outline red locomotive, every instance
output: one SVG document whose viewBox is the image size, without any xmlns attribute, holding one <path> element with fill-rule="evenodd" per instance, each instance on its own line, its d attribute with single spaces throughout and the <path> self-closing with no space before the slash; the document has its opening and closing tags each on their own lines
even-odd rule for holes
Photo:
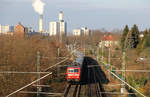
<svg viewBox="0 0 150 97">
<path fill-rule="evenodd" d="M 68 67 L 67 70 L 67 81 L 76 81 L 76 82 L 80 81 L 80 67 Z"/>
<path fill-rule="evenodd" d="M 84 57 L 81 53 L 77 52 L 75 53 L 77 53 L 77 57 L 70 66 L 67 67 L 67 81 L 70 82 L 80 82 L 81 77 L 82 73 L 81 75 L 82 71 L 81 73 L 82 69 L 82 66 L 84 58 Z"/>
</svg>

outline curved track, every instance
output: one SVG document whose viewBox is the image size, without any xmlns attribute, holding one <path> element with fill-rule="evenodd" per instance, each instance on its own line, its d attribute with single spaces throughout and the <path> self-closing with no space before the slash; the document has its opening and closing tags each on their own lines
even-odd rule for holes
<svg viewBox="0 0 150 97">
<path fill-rule="evenodd" d="M 69 82 L 64 93 L 64 96 L 62 97 L 80 97 L 80 96 L 84 89 L 82 89 L 80 88 L 84 85 L 88 86 L 86 87 L 88 91 L 85 95 L 87 97 L 106 97 L 106 95 L 104 94 L 99 93 L 101 92 L 105 92 L 105 91 L 102 85 L 104 83 L 108 83 L 108 80 L 107 80 L 105 75 L 103 71 L 101 69 L 97 62 L 93 59 L 89 57 L 85 57 L 84 62 L 84 70 L 82 71 L 83 75 L 81 76 L 84 78 L 80 78 L 83 80 L 81 82 L 76 84 L 70 83 Z"/>
</svg>

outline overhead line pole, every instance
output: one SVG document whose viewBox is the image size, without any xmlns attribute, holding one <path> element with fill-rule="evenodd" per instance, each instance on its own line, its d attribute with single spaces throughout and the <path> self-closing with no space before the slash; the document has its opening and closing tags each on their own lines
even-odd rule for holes
<svg viewBox="0 0 150 97">
<path fill-rule="evenodd" d="M 108 62 L 110 72 L 111 70 L 111 66 L 110 63 L 111 65 L 110 61 L 110 57 L 111 57 L 110 53 L 111 49 L 110 51 L 110 47 L 109 45 L 109 49 Z M 108 74 L 109 76 L 109 80 L 111 80 L 110 77 L 110 73 Z"/>
<path fill-rule="evenodd" d="M 123 71 L 122 72 L 122 78 L 125 82 L 126 80 L 126 75 L 125 71 L 126 69 L 125 56 L 125 54 L 127 53 L 123 52 L 122 61 L 122 67 Z M 123 92 L 123 94 L 124 94 L 125 88 L 125 84 L 126 83 L 122 82 L 123 85 L 122 86 L 121 92 Z M 125 95 L 123 95 L 121 96 L 125 96 Z"/>
<path fill-rule="evenodd" d="M 37 55 L 37 72 L 39 72 L 40 72 L 40 52 L 38 50 Z M 39 92 L 41 92 L 41 87 L 39 86 L 40 84 L 40 80 L 37 82 L 37 97 L 41 97 L 40 96 Z M 38 73 L 38 78 L 36 79 L 40 79 L 40 74 L 41 73 Z"/>
</svg>

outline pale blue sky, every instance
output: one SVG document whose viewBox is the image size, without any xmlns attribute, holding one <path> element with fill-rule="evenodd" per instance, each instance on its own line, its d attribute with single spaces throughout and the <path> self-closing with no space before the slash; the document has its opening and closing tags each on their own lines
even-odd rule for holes
<svg viewBox="0 0 150 97">
<path fill-rule="evenodd" d="M 107 28 L 105 29 L 111 30 L 117 28 L 121 29 L 122 28 L 127 24 L 130 26 L 134 25 L 132 24 L 137 24 L 142 31 L 145 28 L 150 28 L 150 0 L 43 0 L 46 4 L 44 12 L 44 23 L 45 29 L 48 29 L 49 23 L 50 21 L 54 21 L 57 20 L 59 11 L 63 10 L 64 14 L 64 18 L 65 20 L 68 24 L 68 29 L 70 32 L 73 28 L 77 28 L 81 26 L 86 26 L 92 29 L 96 29 Z M 30 26 L 36 29 L 37 31 L 38 27 L 38 19 L 39 17 L 37 13 L 33 10 L 32 5 L 32 0 L 0 0 L 0 24 L 4 24 L 5 25 L 10 24 L 15 25 L 20 21 L 26 26 Z"/>
</svg>

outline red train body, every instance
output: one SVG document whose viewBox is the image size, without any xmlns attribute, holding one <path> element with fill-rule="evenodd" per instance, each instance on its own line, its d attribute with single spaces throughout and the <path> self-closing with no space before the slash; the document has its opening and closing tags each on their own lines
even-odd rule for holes
<svg viewBox="0 0 150 97">
<path fill-rule="evenodd" d="M 72 82 L 79 82 L 80 81 L 81 73 L 80 67 L 68 67 L 67 70 L 67 81 Z"/>
<path fill-rule="evenodd" d="M 83 54 L 77 51 L 75 51 L 75 53 L 77 56 L 77 58 L 71 63 L 73 64 L 70 64 L 67 68 L 67 81 L 70 82 L 80 82 L 81 80 L 82 75 L 81 72 L 82 74 L 82 69 L 84 58 Z"/>
</svg>

